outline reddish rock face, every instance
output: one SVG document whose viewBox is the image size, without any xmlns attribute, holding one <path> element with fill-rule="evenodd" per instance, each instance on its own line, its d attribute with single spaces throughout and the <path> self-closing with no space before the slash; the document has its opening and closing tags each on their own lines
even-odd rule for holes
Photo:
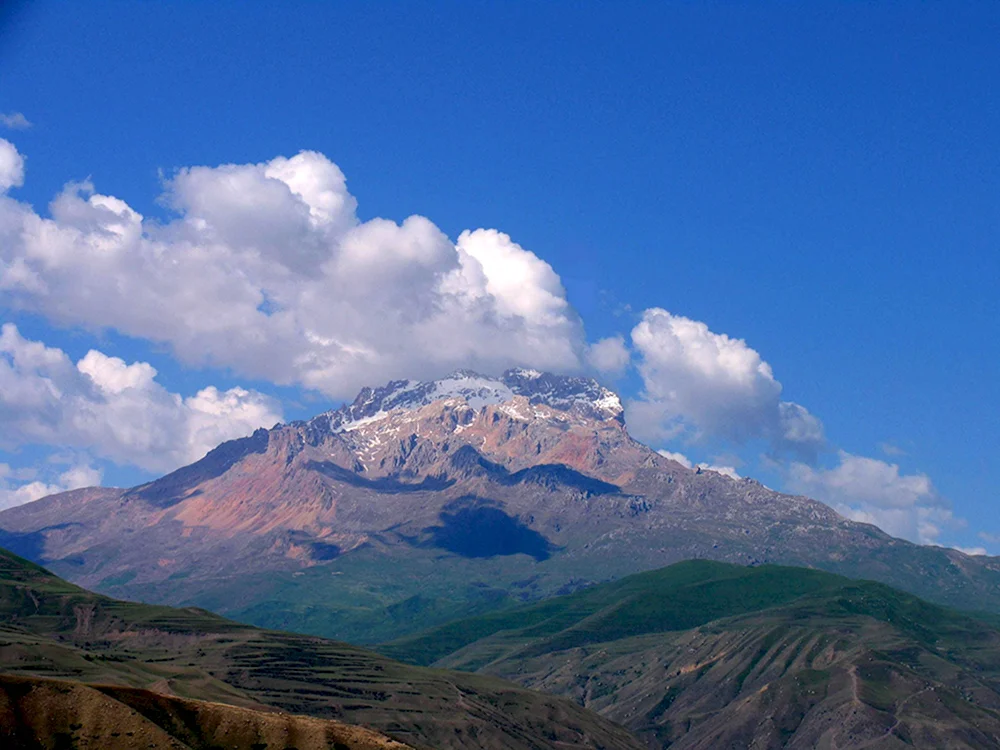
<svg viewBox="0 0 1000 750">
<path fill-rule="evenodd" d="M 365 543 L 386 524 L 411 523 L 421 516 L 431 523 L 441 507 L 424 496 L 434 492 L 442 502 L 483 491 L 501 478 L 536 466 L 558 466 L 613 484 L 654 453 L 626 435 L 619 398 L 591 381 L 580 380 L 575 392 L 565 383 L 559 398 L 512 392 L 503 382 L 467 376 L 429 384 L 400 384 L 394 389 L 363 393 L 354 404 L 303 423 L 281 426 L 250 438 L 258 447 L 232 451 L 236 459 L 222 471 L 206 472 L 165 488 L 170 477 L 126 493 L 126 497 L 154 498 L 161 510 L 153 522 L 179 521 L 185 529 L 209 529 L 220 535 L 265 534 L 282 530 L 304 531 L 312 539 L 335 545 L 343 553 Z M 297 560 L 311 558 L 302 544 L 290 544 L 283 552 Z M 420 494 L 419 503 L 403 499 Z M 382 495 L 378 501 L 366 500 L 371 495 Z M 454 387 L 471 382 L 476 387 Z"/>
<path fill-rule="evenodd" d="M 201 570 L 223 569 L 235 562 L 257 568 L 311 565 L 351 552 L 391 527 L 417 532 L 436 523 L 448 502 L 482 493 L 484 500 L 518 482 L 509 478 L 533 467 L 546 466 L 587 479 L 614 484 L 644 460 L 663 461 L 627 435 L 618 396 L 591 380 L 512 370 L 495 380 L 464 371 L 432 382 L 397 381 L 377 390 L 365 389 L 352 404 L 303 422 L 257 431 L 253 436 L 223 444 L 200 461 L 146 485 L 126 490 L 98 488 L 62 494 L 9 512 L 1 522 L 8 535 L 31 535 L 35 558 L 58 560 L 117 542 L 125 534 L 155 538 L 158 555 L 146 557 L 154 545 L 111 556 L 91 575 L 82 570 L 77 579 L 95 585 L 105 578 L 109 566 L 136 573 L 134 580 L 168 578 L 198 561 Z M 227 541 L 241 539 L 235 559 Z M 554 474 L 549 479 L 553 487 L 562 481 Z M 267 544 L 248 544 L 251 537 Z"/>
</svg>

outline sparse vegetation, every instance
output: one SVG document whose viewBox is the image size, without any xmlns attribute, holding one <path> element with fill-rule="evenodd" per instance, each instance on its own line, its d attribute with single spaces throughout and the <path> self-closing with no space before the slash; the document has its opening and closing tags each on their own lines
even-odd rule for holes
<svg viewBox="0 0 1000 750">
<path fill-rule="evenodd" d="M 508 611 L 459 621 L 380 647 L 383 652 L 415 663 L 471 670 L 515 680 L 526 686 L 566 696 L 627 726 L 652 747 L 689 748 L 741 747 L 934 748 L 995 748 L 1000 746 L 1000 634 L 991 621 L 948 610 L 879 583 L 852 580 L 820 571 L 776 566 L 744 567 L 706 561 L 690 561 Z"/>
<path fill-rule="evenodd" d="M 0 551 L 0 670 L 10 676 L 55 678 L 43 686 L 45 693 L 89 696 L 86 700 L 116 702 L 106 709 L 117 717 L 125 704 L 183 743 L 183 731 L 200 732 L 213 713 L 201 703 L 190 704 L 183 701 L 209 701 L 235 708 L 285 712 L 373 727 L 413 747 L 531 750 L 549 746 L 550 741 L 569 747 L 602 747 L 612 750 L 637 750 L 640 746 L 625 730 L 569 701 L 540 694 L 494 678 L 407 666 L 363 649 L 318 638 L 261 630 L 227 620 L 196 608 L 177 609 L 118 601 L 85 591 L 12 554 Z M 89 719 L 58 702 L 60 718 L 87 726 Z M 113 722 L 113 731 L 141 731 L 137 724 Z M 263 735 L 246 735 L 240 749 L 265 740 Z M 321 746 L 297 739 L 294 746 L 307 750 Z M 37 684 L 29 681 L 11 690 L 34 690 Z M 135 746 L 108 742 L 107 748 Z M 219 721 L 231 714 L 219 708 Z M 55 726 L 48 733 L 65 731 Z"/>
</svg>

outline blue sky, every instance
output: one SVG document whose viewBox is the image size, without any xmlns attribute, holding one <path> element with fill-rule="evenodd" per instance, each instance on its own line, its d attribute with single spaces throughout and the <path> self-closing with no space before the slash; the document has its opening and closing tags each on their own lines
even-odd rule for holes
<svg viewBox="0 0 1000 750">
<path fill-rule="evenodd" d="M 24 115 L 0 131 L 24 164 L 23 179 L 11 179 L 0 229 L 0 317 L 9 324 L 0 363 L 7 366 L 0 485 L 10 501 L 102 476 L 104 482 L 131 484 L 263 419 L 307 417 L 344 397 L 358 383 L 400 375 L 430 376 L 452 365 L 532 364 L 595 372 L 631 400 L 635 426 L 652 445 L 815 496 L 912 538 L 1000 553 L 996 462 L 1000 336 L 1000 8 L 990 3 L 944 4 L 388 3 L 38 3 L 6 7 L 0 25 L 0 113 Z M 340 263 L 307 295 L 281 263 L 320 263 L 299 248 L 343 241 L 295 222 L 303 206 L 273 195 L 275 160 L 304 150 L 323 156 L 280 168 L 337 182 L 328 162 L 342 169 L 364 238 L 351 240 L 378 269 Z M 295 319 L 297 340 L 269 316 L 262 326 L 225 303 L 248 290 L 210 285 L 194 259 L 166 283 L 156 263 L 103 265 L 100 222 L 125 210 L 92 196 L 114 196 L 145 218 L 140 229 L 165 255 L 203 242 L 223 273 L 242 277 L 248 259 L 273 255 L 274 267 L 247 270 L 250 286 Z M 380 317 L 412 314 L 398 300 L 438 283 L 463 253 L 519 270 L 521 289 L 493 275 L 476 303 L 485 317 L 457 327 L 446 355 L 411 330 L 404 341 L 380 337 Z M 273 165 L 245 171 L 247 206 L 235 207 L 216 168 L 225 165 Z M 790 441 L 788 402 L 805 407 L 813 432 Z M 449 242 L 421 223 L 376 233 L 375 216 L 401 223 L 412 215 L 427 217 Z M 193 337 L 182 286 L 199 299 L 193 320 L 215 322 Z M 307 366 L 346 341 L 353 369 L 339 361 Z M 67 183 L 90 180 L 88 191 L 48 208 Z M 65 234 L 24 237 L 23 227 L 38 219 Z M 375 290 L 361 303 L 342 302 L 365 283 Z M 53 382 L 73 411 L 50 402 Z M 600 364 L 590 345 L 609 340 Z M 476 343 L 497 335 L 495 352 Z M 461 232 L 498 229 L 504 237 Z"/>
</svg>

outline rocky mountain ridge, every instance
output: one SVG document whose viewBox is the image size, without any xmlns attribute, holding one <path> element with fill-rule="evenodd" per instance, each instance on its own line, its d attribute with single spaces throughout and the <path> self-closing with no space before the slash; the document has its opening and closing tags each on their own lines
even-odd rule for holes
<svg viewBox="0 0 1000 750">
<path fill-rule="evenodd" d="M 463 401 L 474 411 L 486 406 L 515 400 L 515 396 L 522 396 L 532 405 L 539 404 L 565 411 L 577 409 L 596 419 L 616 418 L 623 422 L 623 408 L 618 395 L 589 378 L 559 376 L 523 368 L 512 368 L 496 378 L 482 375 L 470 370 L 459 370 L 441 379 L 428 381 L 396 380 L 378 388 L 365 387 L 351 404 L 319 415 L 308 421 L 309 425 L 335 432 L 351 431 L 361 426 L 378 420 L 399 409 L 414 410 L 437 402 L 450 400 Z"/>
<path fill-rule="evenodd" d="M 617 395 L 593 381 L 514 369 L 495 379 L 464 371 L 434 382 L 397 381 L 377 389 L 364 389 L 352 404 L 305 421 L 275 427 L 219 446 L 203 459 L 155 481 L 130 489 L 94 488 L 53 496 L 0 514 L 0 543 L 47 565 L 73 581 L 118 596 L 171 603 L 193 603 L 260 624 L 368 642 L 387 639 L 461 615 L 472 614 L 697 557 L 740 563 L 774 562 L 813 566 L 848 575 L 882 580 L 946 604 L 1000 611 L 1000 561 L 897 541 L 872 526 L 848 521 L 821 502 L 775 492 L 754 481 L 688 469 L 629 437 Z"/>
</svg>

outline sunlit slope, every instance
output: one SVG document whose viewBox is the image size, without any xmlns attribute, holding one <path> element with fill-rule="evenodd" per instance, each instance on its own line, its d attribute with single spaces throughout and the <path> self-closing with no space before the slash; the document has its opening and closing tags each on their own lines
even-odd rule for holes
<svg viewBox="0 0 1000 750">
<path fill-rule="evenodd" d="M 276 710 L 371 727 L 417 748 L 617 748 L 633 750 L 640 746 L 626 731 L 574 703 L 529 691 L 491 677 L 411 667 L 359 648 L 322 639 L 268 631 L 240 625 L 201 610 L 180 609 L 121 602 L 87 592 L 12 554 L 0 553 L 0 672 L 143 689 L 190 700 L 206 700 L 254 710 Z M 112 696 L 127 703 L 125 692 Z"/>
<path fill-rule="evenodd" d="M 986 622 L 929 603 L 881 584 L 851 580 L 818 571 L 770 566 L 751 568 L 694 560 L 514 610 L 458 622 L 384 647 L 386 653 L 414 661 L 502 676 L 528 686 L 569 697 L 627 726 L 652 746 L 675 749 L 732 747 L 777 748 L 1000 748 L 1000 633 Z"/>
<path fill-rule="evenodd" d="M 275 712 L 258 711 L 212 702 L 186 700 L 139 689 L 110 686 L 91 686 L 79 682 L 0 674 L 0 745 L 7 750 L 41 750 L 45 748 L 99 748 L 103 750 L 129 750 L 142 747 L 151 750 L 190 750 L 205 748 L 226 748 L 230 750 L 263 750 L 270 748 L 309 750 L 403 750 L 409 747 L 370 730 L 337 722 Z"/>
</svg>

